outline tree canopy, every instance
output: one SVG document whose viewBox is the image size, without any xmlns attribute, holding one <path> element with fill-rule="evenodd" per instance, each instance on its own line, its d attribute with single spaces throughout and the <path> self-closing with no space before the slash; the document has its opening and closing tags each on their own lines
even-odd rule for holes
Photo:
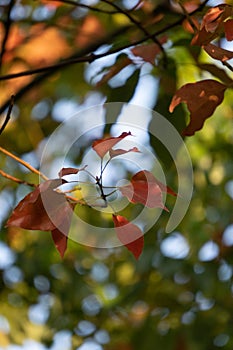
<svg viewBox="0 0 233 350">
<path fill-rule="evenodd" d="M 233 102 L 233 1 L 183 0 L 57 0 L 0 0 L 0 275 L 0 349 L 13 349 L 146 350 L 158 349 L 181 350 L 233 349 L 232 325 L 233 225 L 232 205 L 233 193 L 233 129 L 232 124 Z"/>
</svg>

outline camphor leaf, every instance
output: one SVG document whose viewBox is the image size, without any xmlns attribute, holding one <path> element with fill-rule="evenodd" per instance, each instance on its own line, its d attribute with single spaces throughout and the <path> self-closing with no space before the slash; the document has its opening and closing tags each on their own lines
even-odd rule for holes
<svg viewBox="0 0 233 350">
<path fill-rule="evenodd" d="M 169 109 L 170 112 L 173 112 L 174 108 L 182 102 L 185 102 L 190 112 L 190 122 L 183 132 L 183 135 L 190 136 L 202 128 L 205 121 L 208 118 L 212 115 L 217 107 L 223 100 L 226 86 L 214 80 L 208 79 L 194 83 L 190 83 L 183 86 L 177 91 L 172 100 Z"/>
<path fill-rule="evenodd" d="M 138 149 L 137 147 L 133 147 L 133 148 L 128 150 L 118 149 L 110 149 L 109 152 L 110 158 L 114 158 L 114 157 L 122 155 L 130 152 L 134 152 L 141 153 Z"/>
<path fill-rule="evenodd" d="M 64 235 L 65 238 L 55 241 L 57 242 L 56 246 L 61 256 L 63 256 L 65 250 L 64 241 L 67 240 L 66 234 L 67 236 L 68 234 L 74 206 L 67 201 L 64 194 L 54 191 L 54 189 L 61 185 L 65 181 L 60 179 L 54 179 L 52 180 L 47 180 L 36 187 L 34 191 L 25 196 L 19 203 L 14 210 L 7 222 L 7 226 L 14 226 L 32 230 L 52 231 L 53 239 L 58 236 Z"/>
<path fill-rule="evenodd" d="M 144 237 L 142 232 L 139 227 L 128 221 L 125 217 L 118 215 L 112 215 L 113 221 L 117 235 L 117 236 L 120 241 L 128 250 L 132 252 L 137 260 L 140 256 L 142 252 L 144 244 Z"/>
<path fill-rule="evenodd" d="M 127 197 L 130 202 L 135 203 L 141 203 L 150 208 L 158 207 L 168 211 L 168 210 L 164 205 L 162 199 L 162 192 L 166 191 L 166 193 L 170 191 L 175 194 L 171 189 L 168 190 L 165 185 L 161 184 L 154 176 L 152 173 L 146 170 L 142 170 L 134 175 L 131 180 L 130 184 L 123 186 L 119 188 L 123 196 Z"/>
<path fill-rule="evenodd" d="M 123 132 L 120 136 L 116 137 L 111 137 L 104 139 L 97 140 L 93 142 L 92 147 L 99 156 L 101 158 L 103 158 L 108 151 L 116 144 L 126 137 L 132 135 L 131 132 Z"/>
</svg>

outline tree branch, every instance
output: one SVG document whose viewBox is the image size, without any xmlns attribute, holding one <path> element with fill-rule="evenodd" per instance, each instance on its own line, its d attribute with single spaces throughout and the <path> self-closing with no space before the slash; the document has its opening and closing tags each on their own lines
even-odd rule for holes
<svg viewBox="0 0 233 350">
<path fill-rule="evenodd" d="M 119 6 L 113 2 L 111 2 L 108 0 L 101 0 L 101 1 L 114 7 L 118 12 L 123 14 L 124 15 L 135 25 L 144 33 L 146 37 L 151 39 L 160 49 L 163 55 L 164 63 L 164 65 L 165 67 L 167 62 L 166 53 L 162 45 L 156 37 L 155 35 L 150 36 L 152 35 L 142 26 L 142 24 L 135 19 L 130 13 L 124 10 Z"/>
<path fill-rule="evenodd" d="M 1 128 L 0 129 L 0 135 L 2 134 L 8 123 L 10 119 L 12 110 L 13 109 L 14 101 L 14 97 L 16 96 L 12 95 L 11 97 L 10 104 L 8 108 L 7 114 L 4 122 Z"/>
<path fill-rule="evenodd" d="M 28 169 L 32 172 L 41 177 L 45 180 L 48 180 L 48 178 L 42 173 L 38 170 L 36 169 L 28 163 L 21 159 L 5 149 L 1 147 L 0 148 L 0 152 L 1 152 L 6 155 L 17 161 L 19 163 L 26 167 Z"/>
<path fill-rule="evenodd" d="M 12 23 L 11 18 L 11 12 L 15 3 L 15 0 L 11 0 L 8 6 L 8 8 L 7 17 L 4 25 L 5 29 L 5 33 L 3 38 L 1 50 L 0 57 L 0 69 L 1 69 L 3 57 L 6 50 L 6 44 L 9 36 L 11 24 Z"/>
<path fill-rule="evenodd" d="M 76 7 L 84 8 L 90 10 L 94 12 L 97 12 L 105 14 L 115 14 L 118 12 L 116 11 L 106 10 L 95 7 L 81 3 L 77 3 L 76 1 L 70 0 L 47 0 L 50 2 L 58 2 L 58 1 L 64 4 L 72 5 Z"/>
<path fill-rule="evenodd" d="M 33 70 L 2 76 L 1 75 L 0 80 L 6 80 L 24 76 L 38 73 L 39 70 L 42 74 L 37 76 L 30 82 L 21 88 L 15 95 L 15 101 L 19 100 L 20 98 L 32 88 L 40 83 L 45 79 L 56 72 L 61 68 L 64 68 L 69 65 L 79 62 L 92 62 L 97 59 L 113 54 L 117 53 L 123 50 L 142 43 L 149 39 L 164 33 L 167 31 L 172 29 L 178 25 L 180 25 L 186 17 L 184 14 L 179 19 L 163 28 L 141 39 L 111 50 L 106 53 L 99 55 L 94 55 L 89 52 L 94 52 L 98 47 L 104 44 L 111 43 L 114 38 L 132 29 L 132 25 L 127 25 L 122 27 L 101 40 L 93 44 L 73 55 L 69 58 L 55 64 L 51 66 L 46 67 L 42 67 L 37 70 Z M 189 14 L 192 15 L 197 12 L 201 11 L 208 1 L 209 0 L 205 0 L 198 8 Z M 10 103 L 10 100 L 7 100 L 0 109 L 0 114 L 7 108 Z"/>
<path fill-rule="evenodd" d="M 24 184 L 29 186 L 36 187 L 36 185 L 31 183 L 28 183 L 27 181 L 19 179 L 11 175 L 6 173 L 2 170 L 0 168 L 0 175 L 1 175 L 7 179 L 17 183 L 20 184 Z"/>
</svg>

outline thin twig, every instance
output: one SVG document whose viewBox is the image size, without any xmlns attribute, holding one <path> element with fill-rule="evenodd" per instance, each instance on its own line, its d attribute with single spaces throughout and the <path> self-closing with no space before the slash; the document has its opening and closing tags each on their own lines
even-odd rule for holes
<svg viewBox="0 0 233 350">
<path fill-rule="evenodd" d="M 132 23 L 138 27 L 147 37 L 151 37 L 149 38 L 154 41 L 154 42 L 160 49 L 163 55 L 164 62 L 164 66 L 166 66 L 167 62 L 166 52 L 165 51 L 162 45 L 156 37 L 155 35 L 151 36 L 151 34 L 143 27 L 141 23 L 136 20 L 131 14 L 123 9 L 115 3 L 108 0 L 100 0 L 103 2 L 112 6 L 122 14 L 126 16 L 131 22 Z"/>
<path fill-rule="evenodd" d="M 0 152 L 1 152 L 15 160 L 19 163 L 26 167 L 28 169 L 32 172 L 38 175 L 44 179 L 44 180 L 48 180 L 47 176 L 46 176 L 38 170 L 25 161 L 21 159 L 5 149 L 1 147 L 0 148 Z"/>
<path fill-rule="evenodd" d="M 19 184 L 24 184 L 32 187 L 36 187 L 36 185 L 28 182 L 24 180 L 19 179 L 11 175 L 6 173 L 2 170 L 0 168 L 0 175 L 1 175 L 7 179 L 8 179 L 15 182 Z"/>
<path fill-rule="evenodd" d="M 129 48 L 133 46 L 138 45 L 155 36 L 162 34 L 167 31 L 172 29 L 178 25 L 180 25 L 186 17 L 184 14 L 179 19 L 163 28 L 153 33 L 148 36 L 146 36 L 141 39 L 111 50 L 101 55 L 90 55 L 90 52 L 94 52 L 98 47 L 104 44 L 107 44 L 120 34 L 125 33 L 130 29 L 132 29 L 132 25 L 124 26 L 109 35 L 98 42 L 92 44 L 87 48 L 82 50 L 74 55 L 69 59 L 65 61 L 59 62 L 49 68 L 45 67 L 45 69 L 41 68 L 40 71 L 44 73 L 37 76 L 30 82 L 21 88 L 15 95 L 15 101 L 19 100 L 24 94 L 31 90 L 34 86 L 38 86 L 42 81 L 55 73 L 61 68 L 65 68 L 67 66 L 77 62 L 74 61 L 75 59 L 83 62 L 92 62 L 97 59 L 113 54 L 117 53 L 121 51 Z M 202 9 L 209 0 L 205 0 L 199 7 L 199 8 L 191 12 L 190 15 L 202 10 Z M 10 100 L 7 100 L 0 109 L 0 114 L 9 106 Z M 7 75 L 0 77 L 0 81 L 1 80 L 11 79 L 13 75 Z M 27 72 L 21 72 L 16 76 L 18 77 L 27 75 Z M 83 61 L 83 57 L 89 54 L 87 61 Z"/>
<path fill-rule="evenodd" d="M 94 12 L 97 12 L 105 14 L 115 14 L 118 12 L 116 11 L 106 10 L 95 7 L 81 3 L 77 3 L 76 1 L 70 0 L 48 0 L 51 2 L 58 2 L 58 1 L 65 4 L 72 5 L 76 7 L 84 8 L 90 10 Z"/>
<path fill-rule="evenodd" d="M 13 109 L 14 101 L 14 97 L 16 96 L 12 95 L 11 97 L 10 104 L 8 108 L 7 114 L 4 122 L 0 129 L 0 135 L 2 134 L 8 123 L 10 119 L 12 110 Z"/>
<path fill-rule="evenodd" d="M 233 72 L 233 67 L 226 61 L 222 61 L 222 64 L 226 67 Z"/>
<path fill-rule="evenodd" d="M 15 3 L 15 0 L 11 0 L 8 6 L 7 18 L 6 19 L 4 26 L 5 32 L 2 43 L 1 47 L 0 60 L 0 69 L 2 65 L 2 63 L 3 57 L 6 50 L 6 44 L 9 36 L 11 24 L 12 23 L 11 16 L 11 12 Z"/>
</svg>

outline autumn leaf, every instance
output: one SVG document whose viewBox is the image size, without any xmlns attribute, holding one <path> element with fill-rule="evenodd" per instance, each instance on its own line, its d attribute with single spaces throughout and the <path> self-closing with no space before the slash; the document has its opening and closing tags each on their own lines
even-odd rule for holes
<svg viewBox="0 0 233 350">
<path fill-rule="evenodd" d="M 172 100 L 169 109 L 170 112 L 173 112 L 174 108 L 182 102 L 185 102 L 190 112 L 190 122 L 183 132 L 183 135 L 190 136 L 203 127 L 205 120 L 211 116 L 214 112 L 217 107 L 223 100 L 226 86 L 214 80 L 208 79 L 194 83 L 190 83 L 183 86 L 177 91 Z"/>
<path fill-rule="evenodd" d="M 145 61 L 143 62 L 148 62 L 152 64 L 153 66 L 155 63 L 155 59 L 157 55 L 161 52 L 161 50 L 158 44 L 154 43 L 152 43 L 150 44 L 137 46 L 132 49 L 131 50 L 134 56 L 138 56 L 142 58 Z M 159 41 L 161 45 L 167 42 L 167 38 L 168 37 L 164 36 Z"/>
<path fill-rule="evenodd" d="M 220 60 L 223 62 L 229 60 L 233 58 L 233 52 L 228 50 L 223 49 L 212 44 L 209 44 L 204 46 L 204 50 L 213 58 L 219 60 Z"/>
<path fill-rule="evenodd" d="M 222 5 L 219 5 L 209 9 L 203 18 L 203 20 L 201 24 L 200 29 L 197 33 L 192 40 L 192 45 L 200 45 L 200 46 L 209 44 L 212 41 L 220 35 L 224 30 L 225 25 L 224 22 L 228 17 L 232 16 L 233 12 L 233 7 L 229 5 L 224 4 L 220 4 Z"/>
<path fill-rule="evenodd" d="M 228 41 L 232 41 L 233 39 L 233 19 L 228 19 L 228 20 L 224 22 L 224 26 L 225 36 Z"/>
<path fill-rule="evenodd" d="M 68 237 L 61 232 L 57 229 L 55 229 L 51 231 L 53 241 L 61 257 L 63 258 L 65 252 L 67 248 L 67 243 Z"/>
<path fill-rule="evenodd" d="M 86 170 L 84 169 L 88 166 L 87 165 L 82 168 L 74 168 L 70 167 L 66 168 L 62 168 L 59 172 L 58 175 L 61 179 L 64 176 L 74 174 L 76 174 L 81 171 Z"/>
<path fill-rule="evenodd" d="M 120 136 L 116 137 L 111 137 L 104 139 L 97 140 L 93 142 L 92 147 L 99 156 L 101 158 L 103 158 L 108 151 L 110 151 L 110 149 L 119 142 L 126 137 L 132 135 L 131 132 L 123 132 Z"/>
<path fill-rule="evenodd" d="M 122 195 L 128 198 L 130 202 L 135 203 L 141 203 L 150 208 L 158 207 L 168 211 L 168 210 L 164 205 L 162 199 L 162 193 L 165 188 L 164 186 L 163 191 L 158 183 L 158 182 L 152 173 L 146 170 L 142 170 L 134 175 L 131 180 L 129 184 L 118 188 L 121 191 Z"/>
<path fill-rule="evenodd" d="M 67 202 L 65 195 L 64 195 L 53 190 L 64 182 L 59 179 L 55 179 L 53 180 L 48 180 L 36 187 L 34 191 L 25 196 L 19 203 L 14 210 L 7 222 L 7 226 L 14 226 L 32 230 L 52 231 L 53 237 L 57 236 L 59 231 L 59 235 L 68 235 L 73 210 L 74 206 Z M 56 246 L 62 257 L 64 254 L 64 239 L 60 240 L 61 246 L 56 242 Z"/>
<path fill-rule="evenodd" d="M 116 62 L 111 66 L 106 74 L 104 74 L 100 81 L 96 84 L 97 88 L 101 86 L 115 76 L 122 70 L 126 67 L 130 65 L 132 62 L 132 61 L 127 55 L 123 54 L 118 56 Z"/>
<path fill-rule="evenodd" d="M 137 147 L 133 147 L 133 148 L 128 150 L 118 149 L 110 149 L 109 152 L 110 158 L 114 158 L 114 157 L 118 156 L 131 152 L 141 153 L 138 149 Z"/>
<path fill-rule="evenodd" d="M 131 252 L 132 252 L 137 260 L 140 256 L 142 252 L 144 244 L 144 237 L 142 232 L 139 228 L 139 227 L 128 221 L 125 217 L 118 215 L 112 215 L 113 219 L 113 221 L 117 235 L 118 238 L 123 245 Z"/>
</svg>

